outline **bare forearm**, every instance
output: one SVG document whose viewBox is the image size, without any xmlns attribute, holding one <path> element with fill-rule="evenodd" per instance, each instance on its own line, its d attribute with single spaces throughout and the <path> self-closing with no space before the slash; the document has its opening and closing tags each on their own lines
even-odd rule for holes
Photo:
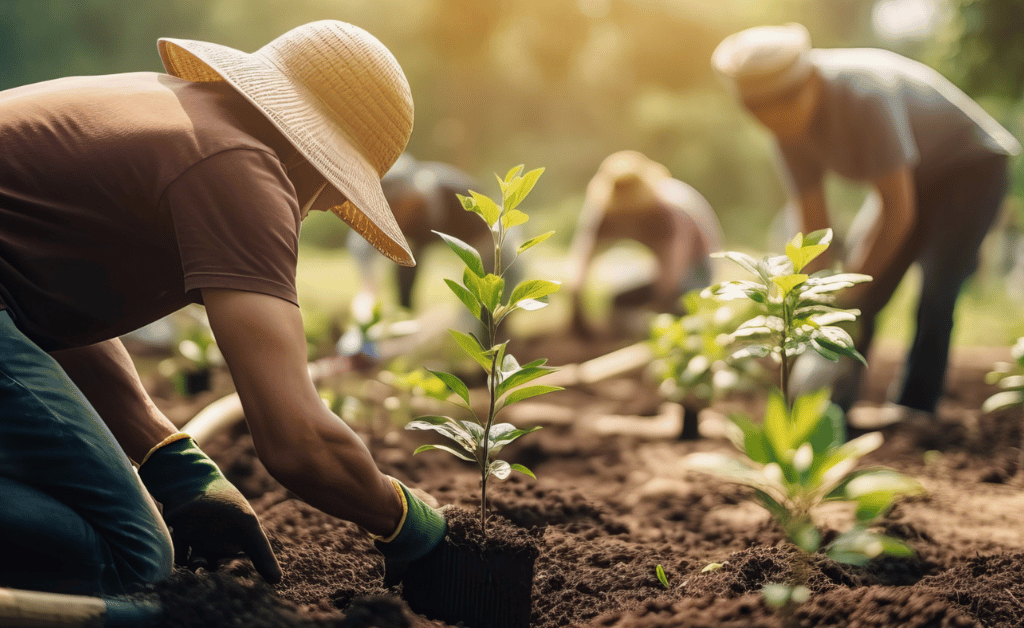
<svg viewBox="0 0 1024 628">
<path fill-rule="evenodd" d="M 228 290 L 204 289 L 203 294 L 211 324 L 232 375 L 259 458 L 278 481 L 315 507 L 329 514 L 355 523 L 375 534 L 390 534 L 398 525 L 401 515 L 401 501 L 389 481 L 377 468 L 367 448 L 351 429 L 324 406 L 308 374 L 304 333 L 298 307 L 269 295 Z"/>
<path fill-rule="evenodd" d="M 899 252 L 906 244 L 915 223 L 917 214 L 915 194 L 912 175 L 908 169 L 902 168 L 876 181 L 876 185 L 881 198 L 881 206 L 877 219 L 867 235 L 862 247 L 858 247 L 857 257 L 848 261 L 852 271 L 878 278 L 890 272 L 893 263 Z M 875 309 L 882 304 L 864 302 L 872 294 L 874 282 L 856 285 L 843 297 L 854 306 Z"/>
<path fill-rule="evenodd" d="M 369 451 L 358 436 L 340 419 L 325 410 L 322 414 L 314 417 L 295 431 L 303 437 L 275 443 L 276 455 L 266 455 L 267 460 L 288 456 L 298 464 L 279 464 L 274 476 L 287 488 L 312 506 L 328 514 L 355 523 L 373 534 L 387 535 L 394 531 L 401 516 L 401 505 L 391 482 L 379 471 Z"/>
<path fill-rule="evenodd" d="M 153 446 L 178 430 L 155 405 L 144 388 L 129 354 L 118 338 L 100 343 L 51 353 L 104 421 L 128 456 L 139 463 Z"/>
</svg>

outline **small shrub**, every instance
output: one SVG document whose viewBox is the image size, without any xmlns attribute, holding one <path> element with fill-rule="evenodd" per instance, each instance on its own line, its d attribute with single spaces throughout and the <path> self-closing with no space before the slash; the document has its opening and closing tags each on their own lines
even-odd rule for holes
<svg viewBox="0 0 1024 628">
<path fill-rule="evenodd" d="M 679 317 L 668 314 L 660 314 L 651 322 L 650 341 L 654 357 L 651 367 L 655 376 L 660 382 L 659 390 L 665 398 L 679 403 L 706 406 L 730 392 L 753 389 L 764 379 L 765 373 L 760 362 L 751 356 L 734 357 L 728 346 L 728 336 L 743 321 L 749 318 L 752 306 L 745 304 L 722 303 L 695 290 L 686 294 L 683 299 L 686 315 Z"/>
<path fill-rule="evenodd" d="M 495 423 L 496 417 L 501 410 L 519 401 L 562 389 L 553 385 L 524 385 L 557 369 L 545 366 L 546 359 L 539 359 L 521 366 L 507 349 L 508 341 L 499 342 L 499 327 L 507 316 L 517 310 L 537 310 L 547 305 L 547 297 L 559 289 L 558 282 L 536 279 L 522 281 L 506 296 L 504 274 L 522 253 L 549 238 L 554 232 L 548 232 L 527 241 L 517 248 L 514 259 L 505 261 L 501 258 L 508 231 L 527 222 L 529 216 L 517 208 L 533 188 L 544 169 L 536 169 L 521 175 L 523 165 L 509 170 L 504 179 L 496 175 L 502 195 L 501 204 L 472 190 L 468 196 L 457 195 L 463 207 L 481 217 L 491 229 L 493 248 L 493 269 L 485 269 L 480 253 L 470 245 L 454 237 L 435 231 L 465 264 L 461 283 L 445 278 L 446 284 L 484 328 L 484 338 L 450 329 L 451 335 L 463 350 L 482 367 L 487 376 L 488 405 L 486 415 L 478 416 L 471 406 L 468 386 L 454 374 L 437 371 L 430 371 L 444 382 L 446 389 L 441 397 L 449 400 L 454 395 L 454 403 L 470 413 L 474 420 L 457 420 L 447 416 L 423 416 L 409 423 L 406 429 L 435 431 L 454 442 L 455 446 L 425 444 L 416 449 L 414 453 L 435 449 L 443 450 L 459 458 L 476 464 L 481 474 L 481 531 L 486 535 L 487 486 L 488 478 L 507 479 L 513 470 L 535 477 L 531 470 L 520 464 L 511 464 L 496 457 L 502 448 L 522 436 L 540 428 L 520 429 L 509 423 Z"/>
<path fill-rule="evenodd" d="M 982 406 L 982 411 L 987 413 L 1005 409 L 1024 407 L 1024 337 L 1020 337 L 1011 349 L 1011 355 L 1015 361 L 1013 363 L 1003 362 L 996 363 L 993 370 L 986 375 L 986 383 L 997 385 L 1001 389 L 986 399 Z M 1016 473 L 1017 478 L 1024 477 L 1024 430 L 1022 430 L 1022 439 Z"/>
<path fill-rule="evenodd" d="M 892 505 L 899 496 L 923 491 L 915 480 L 884 468 L 856 469 L 861 458 L 882 444 L 882 435 L 876 431 L 847 442 L 843 411 L 829 401 L 829 389 L 801 395 L 791 402 L 788 393 L 788 374 L 795 357 L 810 349 L 833 361 L 843 356 L 864 361 L 854 347 L 850 334 L 838 325 L 855 321 L 858 311 L 840 309 L 831 304 L 838 291 L 871 278 L 864 275 L 820 271 L 810 276 L 800 271 L 829 246 L 832 230 L 823 230 L 804 236 L 798 233 L 786 246 L 786 256 L 770 255 L 758 260 L 741 253 L 720 253 L 757 276 L 756 281 L 729 281 L 705 289 L 705 295 L 725 301 L 744 300 L 757 304 L 753 317 L 739 324 L 730 336 L 734 356 L 771 356 L 779 365 L 780 388 L 770 391 L 763 421 L 756 423 L 741 415 L 732 416 L 732 443 L 745 456 L 738 458 L 714 453 L 693 454 L 687 458 L 690 467 L 751 488 L 757 501 L 772 515 L 795 546 L 808 554 L 823 550 L 837 562 L 860 565 L 879 555 L 908 556 L 914 552 L 904 542 L 872 530 L 872 526 Z M 853 526 L 822 549 L 822 537 L 812 517 L 817 507 L 830 500 L 851 503 L 855 509 Z M 806 599 L 805 575 L 797 574 L 797 584 L 765 587 L 765 598 L 774 605 L 789 608 Z"/>
</svg>

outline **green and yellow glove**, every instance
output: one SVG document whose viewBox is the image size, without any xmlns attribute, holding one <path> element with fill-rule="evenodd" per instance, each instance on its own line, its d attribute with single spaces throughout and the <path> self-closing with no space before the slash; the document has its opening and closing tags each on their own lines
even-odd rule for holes
<svg viewBox="0 0 1024 628">
<path fill-rule="evenodd" d="M 395 478 L 390 478 L 402 501 L 403 507 L 403 515 L 395 532 L 387 537 L 374 536 L 374 545 L 385 558 L 385 571 L 384 578 L 386 586 L 394 586 L 400 582 L 412 563 L 424 557 L 441 544 L 447 532 L 447 524 L 443 515 L 426 503 Z"/>
<path fill-rule="evenodd" d="M 176 564 L 193 565 L 205 561 L 210 569 L 216 568 L 217 561 L 243 553 L 250 558 L 257 572 L 269 583 L 279 583 L 282 577 L 282 571 L 256 515 L 246 499 L 226 478 L 214 462 L 203 452 L 189 435 L 181 433 L 169 437 L 151 449 L 140 465 L 139 475 L 154 499 L 162 504 L 164 519 L 171 531 Z"/>
</svg>

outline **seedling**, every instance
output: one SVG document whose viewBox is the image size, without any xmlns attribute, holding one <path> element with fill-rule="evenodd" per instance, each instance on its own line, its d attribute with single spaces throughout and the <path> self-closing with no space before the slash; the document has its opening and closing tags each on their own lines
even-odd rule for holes
<svg viewBox="0 0 1024 628">
<path fill-rule="evenodd" d="M 727 344 L 728 334 L 748 318 L 753 306 L 746 304 L 722 303 L 711 297 L 702 296 L 700 291 L 694 289 L 682 298 L 687 315 L 679 317 L 668 314 L 658 314 L 651 326 L 650 341 L 655 359 L 652 366 L 661 384 L 659 390 L 668 399 L 681 403 L 696 401 L 700 405 L 707 406 L 729 392 L 753 388 L 765 377 L 761 364 L 751 355 L 734 357 Z"/>
<path fill-rule="evenodd" d="M 656 567 L 656 576 L 659 581 L 665 589 L 669 589 L 670 587 L 667 576 L 662 565 L 658 564 Z"/>
<path fill-rule="evenodd" d="M 415 453 L 437 448 L 477 465 L 481 475 L 481 532 L 486 535 L 487 483 L 491 475 L 502 481 L 514 470 L 535 478 L 533 472 L 521 464 L 511 464 L 496 457 L 502 448 L 522 436 L 541 428 L 520 429 L 509 423 L 495 423 L 496 417 L 501 410 L 519 401 L 563 389 L 554 385 L 523 385 L 558 369 L 545 366 L 546 360 L 539 359 L 521 366 L 507 349 L 508 341 L 498 342 L 500 324 L 515 310 L 536 310 L 546 306 L 548 296 L 558 290 L 559 282 L 537 279 L 521 281 L 506 298 L 504 274 L 524 252 L 549 238 L 554 232 L 550 231 L 527 241 L 518 247 L 513 260 L 502 260 L 503 246 L 510 230 L 527 222 L 529 215 L 517 208 L 530 192 L 543 172 L 543 167 L 522 174 L 522 165 L 510 169 L 504 179 L 496 175 L 502 196 L 500 204 L 484 195 L 470 190 L 470 196 L 457 195 L 464 208 L 480 216 L 490 228 L 493 247 L 493 269 L 485 269 L 479 251 L 457 238 L 435 231 L 465 264 L 461 283 L 448 279 L 444 280 L 456 296 L 482 325 L 484 338 L 454 330 L 449 332 L 462 349 L 483 368 L 487 376 L 488 407 L 482 418 L 471 407 L 468 386 L 454 374 L 438 371 L 430 371 L 444 382 L 446 390 L 441 396 L 466 410 L 472 415 L 473 420 L 456 420 L 447 416 L 423 416 L 409 423 L 406 429 L 435 431 L 454 442 L 456 447 L 428 444 L 420 446 Z"/>
<path fill-rule="evenodd" d="M 770 392 L 763 422 L 755 423 L 741 415 L 733 415 L 731 441 L 744 456 L 740 459 L 710 452 L 688 456 L 690 467 L 752 488 L 756 499 L 780 525 L 792 543 L 808 555 L 821 550 L 822 538 L 812 516 L 817 507 L 832 500 L 853 504 L 855 524 L 823 548 L 837 562 L 860 565 L 879 555 L 910 556 L 914 551 L 902 541 L 871 530 L 876 519 L 888 511 L 898 497 L 923 491 L 915 480 L 884 468 L 855 469 L 861 458 L 881 445 L 883 436 L 876 431 L 847 442 L 843 412 L 829 401 L 829 389 L 801 395 L 791 402 L 788 392 L 789 371 L 796 356 L 810 349 L 834 362 L 843 357 L 864 361 L 848 332 L 837 324 L 855 321 L 859 311 L 840 309 L 831 303 L 836 293 L 852 285 L 871 280 L 869 276 L 825 270 L 809 275 L 801 272 L 807 264 L 827 249 L 833 235 L 830 229 L 805 235 L 797 234 L 786 246 L 786 256 L 771 255 L 759 260 L 738 252 L 719 253 L 756 275 L 758 281 L 729 281 L 705 289 L 705 294 L 724 301 L 747 300 L 757 305 L 758 314 L 739 325 L 730 336 L 730 346 L 741 346 L 732 356 L 771 356 L 779 365 L 780 387 Z M 805 576 L 797 573 L 797 584 L 765 587 L 766 601 L 790 609 L 806 598 Z"/>
<path fill-rule="evenodd" d="M 982 406 L 983 413 L 1024 406 L 1024 337 L 1020 337 L 1011 349 L 1011 353 L 1014 363 L 1002 362 L 996 363 L 994 370 L 986 375 L 986 383 L 998 385 L 1000 391 L 987 398 Z M 1018 478 L 1024 477 L 1024 437 L 1022 437 L 1022 445 L 1016 473 Z"/>
</svg>

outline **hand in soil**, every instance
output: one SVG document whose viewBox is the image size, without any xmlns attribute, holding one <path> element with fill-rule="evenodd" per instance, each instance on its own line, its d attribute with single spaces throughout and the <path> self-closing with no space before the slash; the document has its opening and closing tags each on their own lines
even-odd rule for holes
<svg viewBox="0 0 1024 628">
<path fill-rule="evenodd" d="M 282 571 L 256 515 L 246 498 L 227 480 L 218 467 L 198 446 L 190 436 L 161 445 L 151 453 L 139 468 L 139 476 L 155 500 L 162 504 L 164 520 L 171 531 L 176 564 L 194 567 L 202 565 L 215 570 L 221 559 L 237 557 L 242 552 L 251 559 L 256 570 L 268 583 L 275 584 L 282 580 Z"/>
</svg>

